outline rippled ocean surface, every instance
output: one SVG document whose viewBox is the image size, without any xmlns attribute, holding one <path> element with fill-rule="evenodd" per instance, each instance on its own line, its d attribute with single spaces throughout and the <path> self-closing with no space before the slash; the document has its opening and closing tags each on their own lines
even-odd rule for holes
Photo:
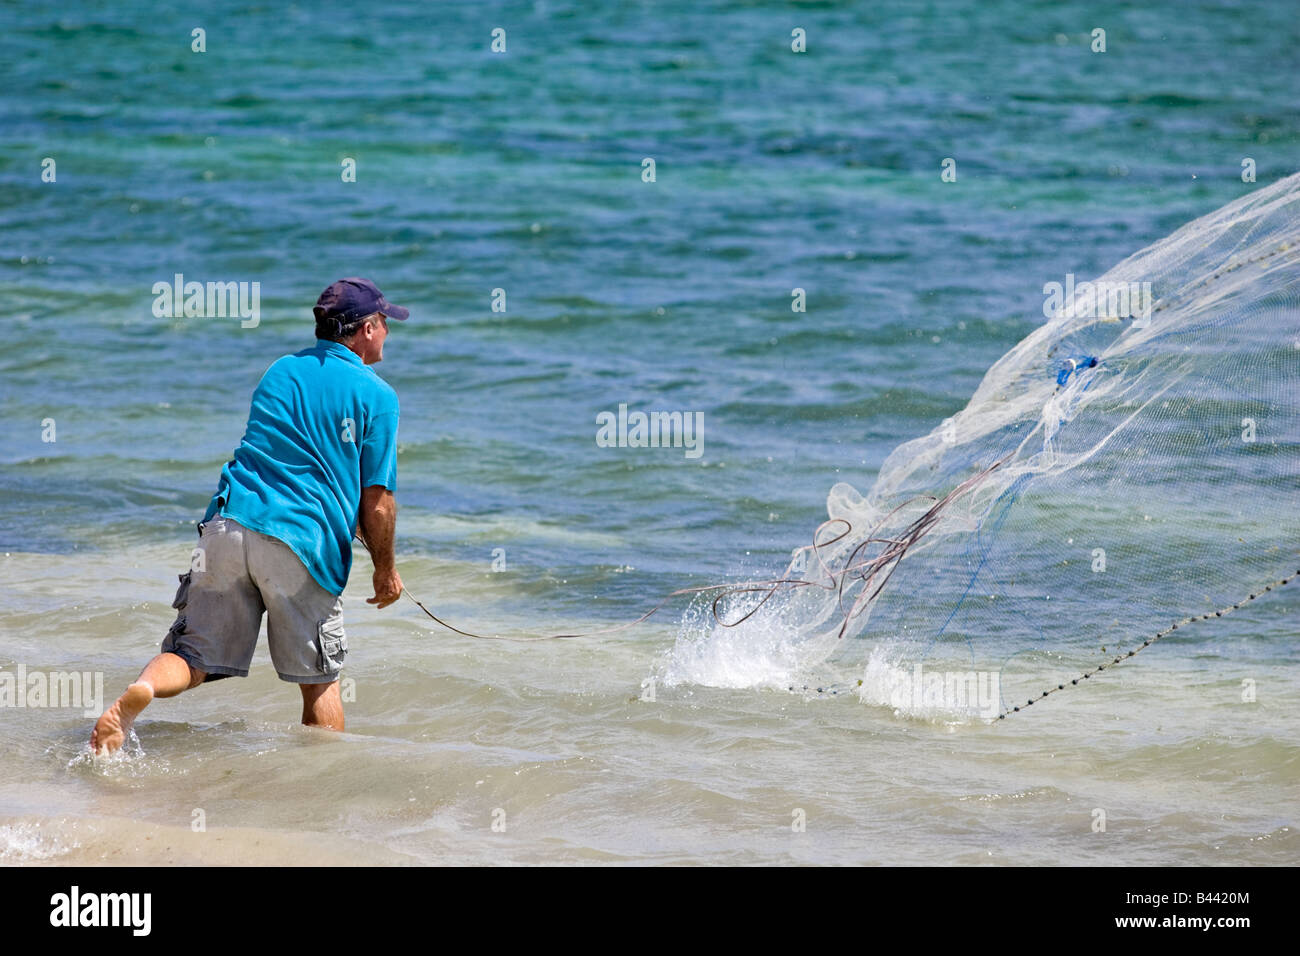
<svg viewBox="0 0 1300 956">
<path fill-rule="evenodd" d="M 398 562 L 409 591 L 462 630 L 543 633 L 622 624 L 678 588 L 777 574 L 825 517 L 827 490 L 841 480 L 866 490 L 888 452 L 960 410 L 992 363 L 1043 321 L 1043 283 L 1094 276 L 1190 220 L 1300 168 L 1300 24 L 1290 3 L 1108 5 L 998 2 L 758 3 L 208 4 L 201 13 L 134 3 L 0 6 L 0 318 L 0 671 L 100 672 L 110 701 L 159 647 L 198 520 L 243 429 L 252 388 L 273 359 L 312 342 L 311 303 L 335 277 L 366 275 L 413 315 L 393 328 L 379 372 L 400 395 Z M 276 679 L 263 643 L 250 675 L 153 704 L 141 719 L 133 756 L 94 764 L 80 754 L 93 721 L 76 708 L 0 706 L 0 862 L 324 862 L 1294 864 L 1300 857 L 1300 675 L 1296 597 L 1284 590 L 1218 626 L 1169 640 L 1112 674 L 1009 722 L 945 720 L 771 679 L 761 659 L 671 681 L 684 603 L 609 637 L 525 644 L 471 639 L 438 629 L 408 601 L 375 612 L 361 556 L 345 597 L 351 688 L 345 735 L 303 730 L 297 691 Z M 703 413 L 703 449 L 599 447 L 596 416 L 619 408 Z M 260 283 L 259 317 L 156 317 L 153 285 L 185 280 Z M 1241 704 L 1242 679 L 1256 682 L 1258 701 Z"/>
</svg>

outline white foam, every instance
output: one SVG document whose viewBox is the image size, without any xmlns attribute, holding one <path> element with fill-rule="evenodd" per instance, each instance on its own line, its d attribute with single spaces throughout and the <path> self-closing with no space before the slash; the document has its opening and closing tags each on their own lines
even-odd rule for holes
<svg viewBox="0 0 1300 956">
<path fill-rule="evenodd" d="M 897 716 L 961 723 L 971 723 L 995 718 L 999 712 L 1000 698 L 999 674 L 994 673 L 944 669 L 912 661 L 896 660 L 889 645 L 878 645 L 868 656 L 857 690 L 859 698 L 865 704 L 891 708 Z M 968 675 L 974 676 L 973 683 L 960 679 Z"/>
<path fill-rule="evenodd" d="M 66 854 L 80 845 L 75 842 L 70 846 L 64 844 L 53 834 L 47 830 L 43 830 L 40 822 L 0 825 L 0 862 L 9 863 L 44 862 Z"/>
</svg>

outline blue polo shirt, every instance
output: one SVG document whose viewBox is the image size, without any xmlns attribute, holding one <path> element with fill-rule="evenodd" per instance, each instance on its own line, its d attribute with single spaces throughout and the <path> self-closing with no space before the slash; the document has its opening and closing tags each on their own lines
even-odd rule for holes
<svg viewBox="0 0 1300 956">
<path fill-rule="evenodd" d="M 351 540 L 358 521 L 361 488 L 375 485 L 396 491 L 396 440 L 400 407 L 395 391 L 345 345 L 318 339 L 314 347 L 277 359 L 264 374 L 253 395 L 246 432 L 231 461 L 225 465 L 204 522 L 219 514 L 287 543 L 322 587 L 336 595 L 343 593 L 352 563 Z"/>
</svg>

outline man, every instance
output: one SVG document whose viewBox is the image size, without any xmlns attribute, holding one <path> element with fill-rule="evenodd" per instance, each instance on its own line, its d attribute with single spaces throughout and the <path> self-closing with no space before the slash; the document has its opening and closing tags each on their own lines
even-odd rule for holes
<svg viewBox="0 0 1300 956">
<path fill-rule="evenodd" d="M 382 609 L 399 599 L 403 586 L 394 561 L 396 447 L 399 407 L 395 391 L 368 367 L 382 360 L 389 319 L 407 320 L 409 310 L 389 304 L 373 281 L 347 277 L 325 288 L 315 307 L 316 346 L 273 362 L 254 391 L 246 432 L 232 460 L 224 466 L 216 492 L 199 526 L 200 543 L 172 603 L 179 613 L 158 654 L 94 726 L 91 750 L 110 753 L 122 747 L 136 717 L 155 697 L 172 697 L 207 681 L 247 674 L 265 611 L 271 659 L 281 679 L 299 685 L 303 698 L 302 724 L 340 730 L 344 727 L 338 675 L 347 652 L 340 600 L 351 568 L 351 539 L 356 529 L 372 554 L 374 596 L 366 600 Z"/>
</svg>

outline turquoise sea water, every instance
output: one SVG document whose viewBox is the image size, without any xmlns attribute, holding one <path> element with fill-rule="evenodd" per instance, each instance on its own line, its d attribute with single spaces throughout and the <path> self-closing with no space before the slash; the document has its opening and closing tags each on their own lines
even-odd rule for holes
<svg viewBox="0 0 1300 956">
<path fill-rule="evenodd" d="M 170 619 L 169 599 L 222 464 L 240 439 L 252 388 L 274 358 L 311 343 L 311 303 L 338 276 L 366 275 L 413 315 L 393 328 L 379 372 L 401 396 L 398 564 L 412 593 L 466 630 L 560 630 L 628 621 L 672 589 L 779 569 L 822 519 L 835 481 L 867 488 L 888 451 L 960 410 L 989 366 L 1042 321 L 1043 283 L 1096 275 L 1187 221 L 1298 168 L 1300 28 L 1289 3 L 1104 6 L 1076 3 L 666 3 L 590 4 L 209 4 L 202 13 L 132 4 L 0 7 L 0 282 L 9 343 L 0 358 L 0 665 L 101 671 L 114 695 L 153 653 Z M 139 725 L 146 755 L 111 772 L 70 764 L 90 726 L 77 712 L 0 710 L 5 747 L 0 816 L 12 820 L 10 858 L 94 859 L 130 844 L 125 818 L 188 832 L 190 808 L 206 807 L 211 829 L 329 833 L 417 861 L 1295 862 L 1298 680 L 1294 602 L 1280 594 L 1252 620 L 1151 654 L 1124 684 L 1088 688 L 1013 735 L 900 718 L 885 709 L 764 690 L 682 685 L 636 702 L 677 635 L 678 609 L 616 639 L 543 645 L 487 644 L 436 632 L 411 604 L 374 613 L 361 559 L 346 597 L 357 693 L 342 741 L 294 731 L 298 696 L 262 663 L 257 674 L 153 706 Z M 704 414 L 703 451 L 598 447 L 596 415 L 619 407 Z M 152 287 L 180 273 L 188 280 L 260 283 L 257 326 L 228 317 L 155 318 Z M 1242 661 L 1273 690 L 1250 719 L 1230 707 L 1242 674 L 1207 662 Z M 285 813 L 287 798 L 331 775 L 336 808 L 309 822 Z M 790 809 L 813 803 L 828 823 L 791 847 Z M 1113 805 L 1123 836 L 1099 850 L 1088 811 Z M 522 822 L 494 845 L 489 812 L 501 806 Z M 63 831 L 44 843 L 23 837 L 37 821 Z M 807 53 L 790 51 L 793 29 L 806 30 Z M 218 858 L 200 841 L 186 859 Z"/>
</svg>

